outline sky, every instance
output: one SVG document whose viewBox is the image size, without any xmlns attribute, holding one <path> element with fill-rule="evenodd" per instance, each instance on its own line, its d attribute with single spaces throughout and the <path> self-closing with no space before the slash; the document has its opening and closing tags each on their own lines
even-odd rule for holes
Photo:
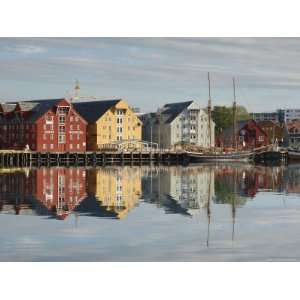
<svg viewBox="0 0 300 300">
<path fill-rule="evenodd" d="M 55 98 L 68 96 L 73 93 L 75 81 L 79 80 L 81 89 L 79 94 L 83 97 L 93 96 L 102 99 L 124 98 L 131 106 L 140 107 L 143 112 L 154 111 L 165 103 L 195 100 L 203 107 L 207 105 L 208 91 L 207 72 L 210 72 L 212 87 L 212 97 L 213 105 L 231 105 L 233 100 L 232 77 L 236 78 L 237 87 L 236 91 L 238 104 L 243 105 L 251 112 L 273 111 L 279 108 L 299 108 L 300 80 L 300 38 L 0 38 L 0 101 Z"/>
</svg>

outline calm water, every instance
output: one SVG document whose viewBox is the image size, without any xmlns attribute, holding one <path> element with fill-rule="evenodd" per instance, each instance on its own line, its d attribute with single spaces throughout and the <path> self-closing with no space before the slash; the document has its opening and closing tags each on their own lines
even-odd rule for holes
<svg viewBox="0 0 300 300">
<path fill-rule="evenodd" d="M 298 165 L 274 167 L 255 166 L 244 164 L 229 164 L 225 165 L 201 165 L 185 167 L 107 167 L 95 169 L 67 168 L 44 168 L 28 170 L 0 170 L 0 261 L 300 261 L 300 170 Z"/>
</svg>

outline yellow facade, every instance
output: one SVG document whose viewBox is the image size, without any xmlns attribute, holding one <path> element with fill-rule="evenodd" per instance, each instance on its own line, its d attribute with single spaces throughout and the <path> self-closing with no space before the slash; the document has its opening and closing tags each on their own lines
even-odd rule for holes
<svg viewBox="0 0 300 300">
<path fill-rule="evenodd" d="M 125 217 L 131 209 L 137 205 L 140 198 L 142 190 L 141 183 L 141 179 L 142 177 L 140 168 L 124 167 L 112 167 L 110 168 L 106 168 L 89 170 L 87 175 L 88 185 L 88 193 L 93 194 L 106 210 L 116 212 L 117 218 L 121 219 Z"/>
<path fill-rule="evenodd" d="M 93 124 L 89 124 L 87 128 L 87 146 L 88 150 L 97 150 L 102 149 L 104 145 L 111 144 L 123 141 L 141 141 L 142 135 L 142 123 L 129 106 L 124 100 L 120 100 L 116 105 L 112 107 L 107 111 Z"/>
</svg>

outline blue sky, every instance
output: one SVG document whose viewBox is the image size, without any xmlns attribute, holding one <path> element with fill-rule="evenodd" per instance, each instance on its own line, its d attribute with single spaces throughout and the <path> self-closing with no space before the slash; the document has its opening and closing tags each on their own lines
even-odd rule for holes
<svg viewBox="0 0 300 300">
<path fill-rule="evenodd" d="M 232 101 L 232 76 L 237 77 L 237 96 L 239 104 L 244 105 L 251 111 L 269 111 L 282 107 L 299 107 L 300 79 L 300 38 L 0 38 L 0 100 L 4 101 L 26 99 L 61 97 L 71 93 L 76 79 L 80 80 L 82 96 L 92 96 L 108 99 L 118 97 L 126 99 L 131 105 L 141 107 L 144 112 L 155 110 L 163 103 L 195 100 L 205 107 L 207 100 L 207 71 L 211 72 L 213 104 L 218 105 L 230 105 Z"/>
</svg>

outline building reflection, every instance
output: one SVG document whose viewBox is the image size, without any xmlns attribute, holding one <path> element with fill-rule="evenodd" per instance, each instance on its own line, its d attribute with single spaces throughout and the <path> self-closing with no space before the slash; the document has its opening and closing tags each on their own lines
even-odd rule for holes
<svg viewBox="0 0 300 300">
<path fill-rule="evenodd" d="M 141 168 L 124 166 L 125 167 L 111 167 L 96 169 L 89 169 L 87 178 L 88 186 L 87 184 L 88 193 L 91 198 L 95 198 L 101 208 L 102 212 L 115 217 L 115 218 L 120 219 L 126 217 L 130 210 L 137 206 L 142 193 L 141 188 Z"/>
<path fill-rule="evenodd" d="M 244 164 L 225 164 L 221 165 L 173 166 L 116 167 L 112 166 L 95 169 L 73 168 L 45 168 L 21 170 L 0 170 L 0 209 L 2 213 L 21 215 L 29 214 L 42 215 L 57 219 L 64 220 L 72 213 L 78 216 L 82 215 L 101 218 L 122 219 L 127 216 L 139 203 L 142 198 L 144 202 L 154 205 L 168 214 L 176 214 L 191 217 L 202 211 L 207 216 L 208 224 L 214 216 L 213 205 L 226 204 L 230 205 L 233 224 L 236 216 L 237 209 L 253 199 L 259 192 L 294 193 L 300 194 L 300 168 L 294 165 L 287 167 L 282 166 L 276 167 L 255 166 Z"/>
<path fill-rule="evenodd" d="M 174 167 L 161 167 L 151 168 L 149 167 L 144 170 L 143 183 L 143 197 L 146 202 L 154 203 L 159 207 L 163 207 L 166 213 L 176 213 L 188 216 L 191 216 L 199 211 L 199 209 L 206 207 L 208 203 L 214 196 L 214 172 L 208 166 L 195 166 L 187 167 L 178 166 Z"/>
<path fill-rule="evenodd" d="M 0 199 L 2 210 L 7 213 L 24 214 L 29 214 L 50 215 L 60 219 L 65 219 L 86 196 L 86 170 L 79 168 L 42 168 L 10 173 L 4 173 L 0 174 Z"/>
</svg>

